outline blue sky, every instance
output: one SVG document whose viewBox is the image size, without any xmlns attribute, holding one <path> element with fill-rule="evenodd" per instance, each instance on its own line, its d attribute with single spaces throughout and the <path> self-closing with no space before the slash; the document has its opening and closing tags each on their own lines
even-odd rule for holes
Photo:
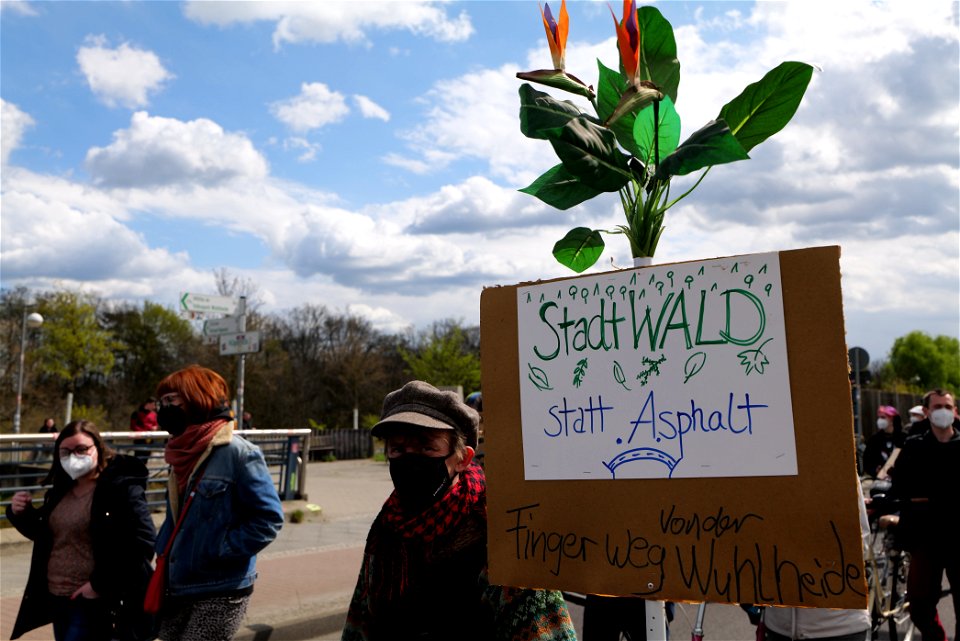
<svg viewBox="0 0 960 641">
<path fill-rule="evenodd" d="M 574 225 L 612 228 L 622 220 L 617 197 L 609 193 L 563 213 L 517 191 L 557 162 L 549 146 L 519 134 L 516 72 L 552 67 L 536 2 L 52 2 L 30 3 L 0 2 L 0 91 L 3 133 L 0 286 L 83 289 L 116 300 L 150 300 L 175 307 L 178 291 L 214 293 L 214 268 L 255 283 L 262 311 L 282 311 L 308 302 L 363 316 L 388 332 L 452 317 L 476 324 L 482 287 L 570 275 L 551 258 L 552 244 Z M 882 359 L 896 337 L 915 329 L 957 337 L 960 318 L 958 3 L 846 2 L 829 4 L 798 2 L 664 2 L 655 4 L 675 27 L 682 73 L 677 107 L 686 137 L 716 115 L 722 105 L 783 60 L 802 60 L 819 66 L 801 108 L 787 128 L 751 152 L 751 160 L 715 168 L 693 195 L 669 212 L 656 260 L 662 262 L 840 244 L 847 340 Z M 594 85 L 597 60 L 616 68 L 613 22 L 605 2 L 571 2 L 567 70 Z M 601 268 L 629 264 L 629 248 L 623 237 L 609 237 Z"/>
</svg>

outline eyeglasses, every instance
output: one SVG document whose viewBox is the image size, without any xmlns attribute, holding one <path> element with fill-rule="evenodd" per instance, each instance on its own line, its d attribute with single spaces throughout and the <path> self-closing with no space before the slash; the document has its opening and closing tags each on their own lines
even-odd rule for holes
<svg viewBox="0 0 960 641">
<path fill-rule="evenodd" d="M 79 456 L 83 456 L 89 451 L 94 448 L 94 445 L 79 445 L 79 446 L 72 448 L 61 447 L 59 451 L 61 459 L 70 456 L 71 454 L 75 454 Z"/>
<path fill-rule="evenodd" d="M 177 393 L 170 393 L 160 397 L 158 403 L 160 406 L 179 405 L 182 403 L 180 395 Z"/>
</svg>

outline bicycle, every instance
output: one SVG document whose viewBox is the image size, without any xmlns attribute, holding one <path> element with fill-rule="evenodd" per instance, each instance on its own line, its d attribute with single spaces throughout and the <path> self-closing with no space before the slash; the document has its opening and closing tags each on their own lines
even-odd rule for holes
<svg viewBox="0 0 960 641">
<path fill-rule="evenodd" d="M 913 641 L 916 630 L 910 619 L 909 604 L 906 594 L 906 585 L 909 568 L 909 554 L 899 548 L 896 543 L 896 531 L 898 502 L 886 498 L 885 487 L 875 485 L 868 501 L 868 517 L 871 529 L 869 544 L 866 550 L 865 563 L 868 587 L 868 605 L 871 621 L 871 641 L 878 641 L 882 628 L 887 627 L 889 641 Z"/>
</svg>

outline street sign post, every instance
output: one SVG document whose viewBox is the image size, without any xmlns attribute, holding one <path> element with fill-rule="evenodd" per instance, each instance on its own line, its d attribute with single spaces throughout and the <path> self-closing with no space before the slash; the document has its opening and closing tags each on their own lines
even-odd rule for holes
<svg viewBox="0 0 960 641">
<path fill-rule="evenodd" d="M 222 318 L 205 320 L 203 326 L 203 332 L 205 336 L 220 336 L 226 334 L 231 334 L 240 333 L 239 316 L 227 316 Z"/>
<path fill-rule="evenodd" d="M 253 353 L 260 351 L 260 333 L 256 331 L 221 335 L 219 340 L 220 352 L 220 356 Z"/>
<path fill-rule="evenodd" d="M 181 313 L 206 314 L 204 313 L 233 314 L 237 306 L 237 300 L 229 296 L 209 295 L 186 292 L 181 292 L 179 302 L 179 308 Z"/>
</svg>

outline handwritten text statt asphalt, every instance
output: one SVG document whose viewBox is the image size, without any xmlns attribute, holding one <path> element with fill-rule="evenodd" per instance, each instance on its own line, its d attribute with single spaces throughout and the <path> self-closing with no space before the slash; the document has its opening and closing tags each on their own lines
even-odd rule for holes
<svg viewBox="0 0 960 641">
<path fill-rule="evenodd" d="M 797 469 L 779 260 L 776 252 L 621 271 L 517 288 L 521 407 L 525 476 L 528 480 L 722 477 L 796 475 Z"/>
</svg>

